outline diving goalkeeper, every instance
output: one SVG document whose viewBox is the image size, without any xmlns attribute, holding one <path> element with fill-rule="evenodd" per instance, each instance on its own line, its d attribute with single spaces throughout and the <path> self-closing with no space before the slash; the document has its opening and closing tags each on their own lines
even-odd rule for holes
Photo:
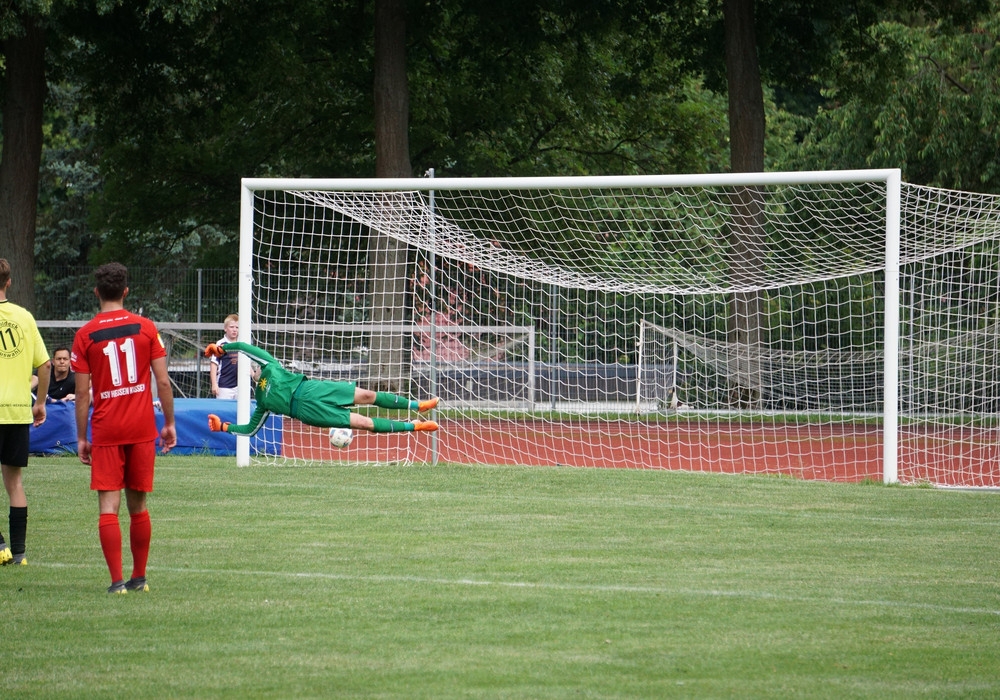
<svg viewBox="0 0 1000 700">
<path fill-rule="evenodd" d="M 398 421 L 377 417 L 369 417 L 348 410 L 350 406 L 371 405 L 385 408 L 426 412 L 437 406 L 439 399 L 433 398 L 419 402 L 385 392 L 379 392 L 358 388 L 354 382 L 312 380 L 303 375 L 284 369 L 276 359 L 266 351 L 247 343 L 231 341 L 223 346 L 214 343 L 206 346 L 205 357 L 222 357 L 228 352 L 238 351 L 243 353 L 261 366 L 255 385 L 256 408 L 247 424 L 237 425 L 222 421 L 216 414 L 208 415 L 210 431 L 252 436 L 259 430 L 272 412 L 295 418 L 309 425 L 324 428 L 340 427 L 379 433 L 421 431 L 434 431 L 438 429 L 437 423 L 430 420 Z"/>
</svg>

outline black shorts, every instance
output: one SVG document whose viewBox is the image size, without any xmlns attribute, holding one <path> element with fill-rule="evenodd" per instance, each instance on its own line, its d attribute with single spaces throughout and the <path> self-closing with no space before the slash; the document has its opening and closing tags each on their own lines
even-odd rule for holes
<svg viewBox="0 0 1000 700">
<path fill-rule="evenodd" d="M 30 424 L 0 424 L 0 464 L 15 467 L 27 467 L 30 445 Z"/>
</svg>

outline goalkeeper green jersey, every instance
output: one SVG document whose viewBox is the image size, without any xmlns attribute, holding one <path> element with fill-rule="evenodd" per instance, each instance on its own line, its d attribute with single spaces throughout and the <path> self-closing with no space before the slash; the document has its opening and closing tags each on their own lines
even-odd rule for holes
<svg viewBox="0 0 1000 700">
<path fill-rule="evenodd" d="M 277 413 L 298 419 L 307 424 L 318 427 L 350 427 L 350 410 L 344 407 L 353 405 L 356 385 L 350 382 L 310 380 L 303 375 L 286 370 L 273 356 L 258 347 L 243 342 L 231 342 L 224 347 L 228 351 L 242 351 L 261 366 L 261 371 L 255 385 L 256 407 L 248 423 L 228 426 L 228 432 L 236 434 L 253 435 L 259 430 L 270 413 Z"/>
</svg>

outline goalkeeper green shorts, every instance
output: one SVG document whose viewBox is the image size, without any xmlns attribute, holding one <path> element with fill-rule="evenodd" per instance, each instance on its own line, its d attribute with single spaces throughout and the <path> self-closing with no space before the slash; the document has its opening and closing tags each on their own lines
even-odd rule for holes
<svg viewBox="0 0 1000 700">
<path fill-rule="evenodd" d="M 296 418 L 309 425 L 325 428 L 336 427 L 350 428 L 350 412 L 349 407 L 353 406 L 356 388 L 356 383 L 318 380 L 304 380 L 295 392 L 292 407 L 291 417 Z"/>
</svg>

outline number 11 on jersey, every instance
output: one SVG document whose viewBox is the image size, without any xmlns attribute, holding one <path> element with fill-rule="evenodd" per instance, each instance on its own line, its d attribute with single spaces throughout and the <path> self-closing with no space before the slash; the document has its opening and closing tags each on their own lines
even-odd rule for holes
<svg viewBox="0 0 1000 700">
<path fill-rule="evenodd" d="M 108 358 L 113 386 L 117 387 L 123 384 L 121 369 L 120 356 L 124 354 L 127 374 L 128 384 L 135 384 L 138 378 L 137 366 L 135 354 L 134 338 L 127 338 L 119 345 L 116 341 L 112 341 L 103 347 L 103 352 Z"/>
</svg>

